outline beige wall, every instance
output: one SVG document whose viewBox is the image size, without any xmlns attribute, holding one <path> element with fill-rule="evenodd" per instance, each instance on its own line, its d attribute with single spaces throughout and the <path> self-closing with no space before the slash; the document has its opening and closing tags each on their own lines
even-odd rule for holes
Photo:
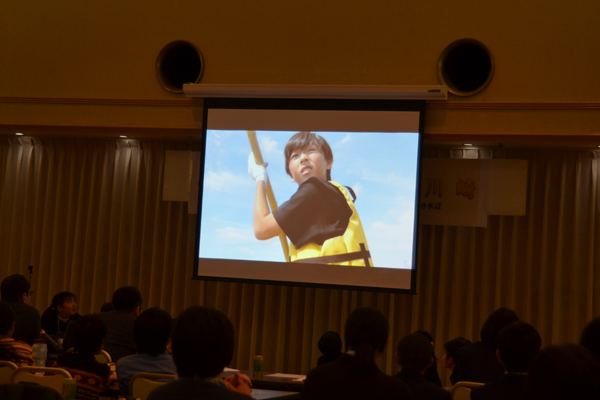
<svg viewBox="0 0 600 400">
<path fill-rule="evenodd" d="M 0 118 L 4 123 L 82 125 L 197 127 L 202 122 L 198 106 L 174 105 L 71 105 L 17 104 L 10 101 L 13 97 L 90 99 L 179 100 L 184 96 L 168 93 L 159 86 L 155 72 L 155 60 L 162 47 L 173 40 L 186 39 L 202 50 L 206 66 L 202 83 L 385 84 L 437 84 L 437 61 L 444 48 L 456 39 L 473 38 L 485 44 L 494 56 L 496 64 L 495 76 L 486 91 L 470 98 L 451 97 L 449 103 L 586 103 L 599 101 L 600 78 L 596 71 L 600 55 L 596 50 L 600 28 L 595 20 L 600 8 L 597 2 L 504 1 L 494 4 L 471 1 L 398 2 L 296 1 L 170 1 L 35 2 L 26 0 L 4 4 L 0 20 L 0 104 Z M 426 130 L 436 133 L 595 133 L 599 122 L 598 111 L 509 110 L 505 105 L 499 109 L 468 108 L 464 110 L 444 107 L 430 111 Z"/>
</svg>

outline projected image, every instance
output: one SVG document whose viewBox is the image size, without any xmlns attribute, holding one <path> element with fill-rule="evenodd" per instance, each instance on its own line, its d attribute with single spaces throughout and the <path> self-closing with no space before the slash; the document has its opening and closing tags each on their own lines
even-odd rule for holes
<svg viewBox="0 0 600 400">
<path fill-rule="evenodd" d="M 271 209 L 263 210 L 267 203 L 266 190 L 257 189 L 265 181 L 264 170 L 256 164 L 248 133 L 244 130 L 209 130 L 206 134 L 199 254 L 199 258 L 281 262 L 290 261 L 389 268 L 408 269 L 412 268 L 416 181 L 419 137 L 417 132 L 327 132 L 315 131 L 298 136 L 298 131 L 255 131 L 256 140 L 266 166 L 266 171 L 278 209 L 271 215 Z M 309 146 L 290 146 L 287 164 L 284 152 L 291 137 Z M 285 264 L 274 264 L 278 268 L 285 268 Z M 280 239 L 281 231 L 285 240 Z"/>
</svg>

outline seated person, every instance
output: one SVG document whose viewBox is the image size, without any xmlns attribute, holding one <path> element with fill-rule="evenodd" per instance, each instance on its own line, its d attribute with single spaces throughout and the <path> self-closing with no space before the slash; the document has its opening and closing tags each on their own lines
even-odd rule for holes
<svg viewBox="0 0 600 400">
<path fill-rule="evenodd" d="M 35 340 L 40 337 L 40 316 L 39 312 L 36 308 L 29 306 L 30 299 L 33 293 L 29 282 L 25 276 L 18 274 L 6 277 L 1 284 L 0 289 L 2 301 L 6 302 L 13 309 L 15 326 L 12 338 L 18 341 L 24 342 L 32 346 Z"/>
<path fill-rule="evenodd" d="M 521 398 L 524 383 L 527 376 L 526 373 L 533 358 L 539 352 L 541 345 L 541 339 L 539 334 L 533 326 L 525 322 L 515 322 L 506 326 L 500 333 L 498 337 L 498 348 L 496 352 L 498 361 L 504 365 L 505 370 L 505 374 L 499 378 L 481 387 L 473 388 L 471 392 L 471 400 L 511 400 Z"/>
<path fill-rule="evenodd" d="M 166 384 L 152 391 L 147 400 L 189 400 L 196 399 L 211 400 L 215 399 L 232 400 L 250 400 L 251 386 L 250 379 L 244 375 L 235 374 L 224 380 L 220 378 L 224 368 L 231 362 L 233 356 L 234 342 L 234 332 L 233 327 L 226 315 L 217 310 L 205 307 L 193 306 L 184 311 L 176 320 L 172 335 L 172 345 L 173 357 L 178 373 L 179 379 Z"/>
<path fill-rule="evenodd" d="M 129 382 L 132 376 L 139 372 L 155 373 L 176 375 L 177 371 L 171 355 L 167 351 L 167 345 L 170 340 L 171 333 L 172 317 L 165 311 L 159 308 L 151 308 L 141 313 L 137 318 L 134 325 L 135 342 L 137 350 L 137 354 L 132 355 L 121 358 L 116 364 L 116 372 L 121 393 L 124 397 L 129 396 Z"/>
<path fill-rule="evenodd" d="M 562 400 L 569 399 L 585 400 L 600 399 L 600 363 L 588 349 L 577 345 L 565 345 L 563 346 L 551 346 L 541 350 L 531 363 L 521 399 L 528 400 Z"/>
<path fill-rule="evenodd" d="M 19 366 L 30 366 L 34 364 L 32 349 L 27 343 L 17 341 L 12 338 L 12 334 L 14 329 L 14 316 L 11 307 L 6 303 L 0 301 L 0 360 L 13 362 Z"/>
<path fill-rule="evenodd" d="M 318 343 L 318 347 L 322 354 L 317 361 L 317 366 L 336 360 L 342 353 L 342 341 L 340 335 L 336 332 L 332 331 L 328 331 L 323 334 L 320 339 Z"/>
<path fill-rule="evenodd" d="M 418 333 L 414 333 L 406 336 L 399 341 L 395 355 L 396 363 L 400 366 L 401 370 L 394 377 L 405 383 L 411 391 L 415 400 L 451 400 L 451 394 L 439 386 L 425 379 L 424 372 L 434 364 L 434 350 L 428 338 Z"/>
<path fill-rule="evenodd" d="M 503 328 L 510 323 L 518 321 L 518 318 L 515 312 L 506 308 L 501 308 L 494 311 L 486 320 L 482 326 L 480 333 L 481 340 L 461 348 L 457 351 L 456 366 L 453 372 L 456 382 L 465 381 L 488 383 L 500 377 L 504 374 L 504 366 L 498 361 L 496 356 L 497 342 L 498 335 Z"/>
<path fill-rule="evenodd" d="M 471 341 L 462 337 L 458 337 L 447 342 L 443 345 L 444 351 L 442 358 L 442 366 L 447 369 L 451 370 L 451 374 L 449 378 L 452 385 L 458 382 L 457 381 L 454 374 L 455 365 L 456 365 L 455 361 L 457 357 L 457 353 L 460 348 L 466 345 L 471 344 Z"/>
<path fill-rule="evenodd" d="M 582 332 L 580 339 L 580 345 L 588 349 L 600 360 L 600 317 L 594 319 L 586 326 Z"/>
<path fill-rule="evenodd" d="M 55 363 L 55 367 L 62 368 L 70 372 L 73 378 L 77 380 L 77 399 L 97 399 L 99 395 L 110 383 L 111 372 L 108 364 L 101 363 L 96 360 L 94 355 L 102 350 L 107 331 L 106 325 L 100 318 L 95 315 L 84 315 L 78 319 L 75 324 L 74 341 L 74 351 L 65 353 L 59 355 Z"/>
<path fill-rule="evenodd" d="M 69 321 L 75 321 L 81 316 L 77 312 L 76 296 L 73 293 L 66 291 L 57 294 L 53 297 L 51 305 L 43 312 L 41 319 L 41 328 L 54 339 L 63 338 Z"/>
<path fill-rule="evenodd" d="M 427 368 L 424 374 L 425 379 L 430 382 L 442 388 L 442 383 L 438 371 L 437 364 L 437 360 L 434 352 L 434 360 L 432 365 Z M 434 343 L 432 335 L 428 332 L 423 330 L 418 330 L 413 333 L 420 334 L 427 338 L 430 342 L 433 348 L 434 347 Z"/>
<path fill-rule="evenodd" d="M 380 357 L 388 340 L 389 326 L 385 316 L 378 310 L 372 307 L 361 307 L 353 311 L 348 318 L 345 325 L 345 333 L 346 353 L 341 355 L 337 360 L 321 365 L 310 371 L 307 375 L 302 395 L 303 399 L 356 399 L 403 400 L 412 398 L 410 391 L 407 386 L 399 380 L 389 376 L 380 371 L 375 360 Z"/>
<path fill-rule="evenodd" d="M 134 325 L 136 317 L 140 314 L 141 310 L 142 299 L 141 294 L 137 288 L 132 286 L 126 286 L 120 288 L 115 291 L 112 298 L 113 310 L 106 312 L 102 312 L 95 314 L 101 318 L 107 325 L 107 334 L 104 348 L 110 355 L 113 362 L 118 362 L 120 358 L 136 353 L 134 333 Z"/>
</svg>

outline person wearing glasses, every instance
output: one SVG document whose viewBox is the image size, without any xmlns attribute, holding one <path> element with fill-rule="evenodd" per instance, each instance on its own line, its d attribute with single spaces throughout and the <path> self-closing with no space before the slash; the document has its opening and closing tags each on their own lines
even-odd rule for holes
<svg viewBox="0 0 600 400">
<path fill-rule="evenodd" d="M 0 293 L 2 301 L 9 305 L 13 311 L 15 328 L 12 336 L 14 340 L 24 342 L 32 346 L 35 339 L 40 338 L 40 314 L 37 309 L 29 305 L 30 300 L 33 293 L 31 286 L 26 277 L 20 274 L 14 274 L 5 278 L 0 285 Z"/>
</svg>

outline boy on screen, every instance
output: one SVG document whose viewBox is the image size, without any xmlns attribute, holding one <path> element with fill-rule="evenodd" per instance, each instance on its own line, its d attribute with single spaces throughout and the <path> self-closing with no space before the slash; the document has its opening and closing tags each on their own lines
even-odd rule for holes
<svg viewBox="0 0 600 400">
<path fill-rule="evenodd" d="M 291 241 L 288 261 L 297 262 L 359 266 L 373 266 L 365 235 L 354 202 L 356 197 L 351 189 L 331 181 L 331 170 L 333 162 L 333 156 L 330 146 L 324 138 L 312 132 L 299 132 L 290 138 L 284 150 L 286 165 L 286 171 L 299 186 L 297 192 L 288 200 L 271 213 L 268 207 L 266 195 L 267 164 L 257 165 L 252 153 L 248 161 L 248 172 L 257 184 L 253 215 L 254 235 L 260 240 L 266 240 L 284 233 Z"/>
</svg>

